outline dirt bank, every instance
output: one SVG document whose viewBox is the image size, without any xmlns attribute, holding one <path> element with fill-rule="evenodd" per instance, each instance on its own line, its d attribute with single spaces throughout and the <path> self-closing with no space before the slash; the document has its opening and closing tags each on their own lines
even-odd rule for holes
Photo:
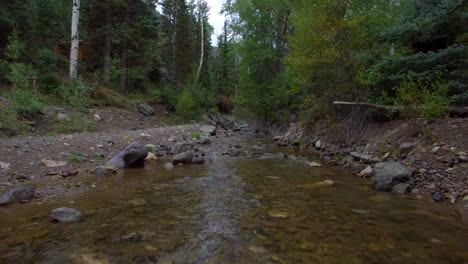
<svg viewBox="0 0 468 264">
<path fill-rule="evenodd" d="M 90 173 L 96 166 L 104 164 L 106 160 L 116 154 L 130 143 L 136 141 L 143 141 L 156 146 L 171 145 L 175 142 L 185 140 L 190 140 L 194 132 L 199 130 L 196 125 L 184 125 L 182 126 L 170 126 L 142 129 L 138 130 L 116 129 L 110 132 L 83 133 L 77 134 L 66 134 L 54 136 L 19 137 L 0 140 L 0 163 L 9 164 L 9 168 L 0 170 L 0 193 L 12 186 L 23 185 L 27 186 L 32 185 L 37 188 L 37 199 L 45 199 L 55 197 L 73 195 L 84 191 L 92 187 L 97 178 Z M 49 160 L 68 163 L 64 166 L 54 167 L 46 167 L 42 160 Z M 75 170 L 79 172 L 77 176 L 63 177 L 62 175 Z"/>
<path fill-rule="evenodd" d="M 329 163 L 351 168 L 356 175 L 369 166 L 373 167 L 377 163 L 387 161 L 397 161 L 407 166 L 412 173 L 408 183 L 413 194 L 426 194 L 438 201 L 446 199 L 452 202 L 466 198 L 468 194 L 468 165 L 467 161 L 468 143 L 468 118 L 448 118 L 429 123 L 420 120 L 383 122 L 370 122 L 362 120 L 351 119 L 338 123 L 318 122 L 312 125 L 305 126 L 298 123 L 293 123 L 287 128 L 273 130 L 272 134 L 280 146 L 290 146 L 301 147 L 318 154 Z M 368 160 L 361 160 L 351 156 L 352 151 L 367 156 Z"/>
</svg>

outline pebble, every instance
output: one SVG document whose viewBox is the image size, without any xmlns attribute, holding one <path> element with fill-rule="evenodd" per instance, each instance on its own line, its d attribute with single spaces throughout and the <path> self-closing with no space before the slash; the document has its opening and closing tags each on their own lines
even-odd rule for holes
<svg viewBox="0 0 468 264">
<path fill-rule="evenodd" d="M 287 212 L 277 211 L 269 211 L 269 213 L 268 213 L 270 217 L 275 218 L 285 219 L 289 217 L 289 214 Z"/>
</svg>

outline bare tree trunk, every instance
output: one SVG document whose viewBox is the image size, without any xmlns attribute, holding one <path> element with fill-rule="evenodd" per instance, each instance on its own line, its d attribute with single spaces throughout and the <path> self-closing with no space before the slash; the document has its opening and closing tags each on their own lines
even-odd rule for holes
<svg viewBox="0 0 468 264">
<path fill-rule="evenodd" d="M 110 80 L 110 71 L 111 55 L 111 51 L 112 37 L 111 33 L 112 27 L 112 11 L 108 8 L 105 15 L 106 17 L 106 22 L 105 43 L 104 61 L 103 74 L 103 83 L 108 84 Z"/>
<path fill-rule="evenodd" d="M 200 0 L 199 3 L 200 12 L 201 28 L 201 51 L 199 67 L 197 73 L 195 81 L 196 84 L 198 82 L 201 70 L 203 66 L 204 52 L 204 11 L 202 6 L 201 5 Z"/>
<path fill-rule="evenodd" d="M 123 39 L 122 48 L 121 60 L 122 66 L 122 71 L 120 80 L 120 84 L 121 92 L 125 93 L 126 91 L 127 93 L 127 86 L 128 80 L 127 82 L 128 62 L 128 37 L 126 36 L 127 32 L 124 37 Z M 126 10 L 123 24 L 123 28 L 127 31 L 130 23 L 130 1 L 127 1 L 127 6 Z"/>
<path fill-rule="evenodd" d="M 71 25 L 71 39 L 70 62 L 70 80 L 72 81 L 78 77 L 78 61 L 79 47 L 78 24 L 79 24 L 80 0 L 73 0 L 72 22 Z"/>
</svg>

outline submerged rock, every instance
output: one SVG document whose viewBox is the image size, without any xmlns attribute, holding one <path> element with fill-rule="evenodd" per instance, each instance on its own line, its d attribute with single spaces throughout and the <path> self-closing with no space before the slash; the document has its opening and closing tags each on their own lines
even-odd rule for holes
<svg viewBox="0 0 468 264">
<path fill-rule="evenodd" d="M 144 166 L 145 160 L 148 154 L 148 150 L 146 144 L 142 142 L 137 141 L 130 144 L 122 151 L 106 163 L 106 166 L 114 166 L 118 168 L 140 167 Z"/>
<path fill-rule="evenodd" d="M 169 171 L 171 171 L 174 167 L 172 163 L 168 162 L 164 164 L 164 168 Z"/>
<path fill-rule="evenodd" d="M 443 197 L 441 193 L 439 192 L 434 192 L 436 193 L 432 194 L 432 199 L 437 202 L 442 201 L 443 199 Z"/>
<path fill-rule="evenodd" d="M 280 218 L 284 219 L 289 217 L 289 213 L 280 211 L 269 211 L 269 213 L 268 213 L 270 217 L 275 218 Z"/>
<path fill-rule="evenodd" d="M 35 192 L 35 188 L 31 187 L 14 187 L 6 192 L 2 195 L 0 197 L 0 206 L 5 205 L 7 205 L 15 202 L 19 202 L 24 203 L 29 202 L 34 198 Z"/>
<path fill-rule="evenodd" d="M 374 188 L 378 191 L 389 191 L 395 184 L 404 182 L 408 181 L 411 174 L 409 170 L 405 166 L 400 163 L 396 162 L 387 162 L 378 164 L 374 167 L 375 183 Z"/>
<path fill-rule="evenodd" d="M 54 219 L 54 220 L 58 222 L 67 224 L 79 222 L 81 218 L 81 212 L 76 209 L 72 208 L 62 207 L 60 208 L 52 209 L 50 217 Z"/>
<path fill-rule="evenodd" d="M 325 180 L 323 181 L 318 182 L 311 184 L 306 184 L 298 185 L 299 188 L 314 189 L 322 188 L 332 186 L 336 183 L 332 180 Z"/>
<path fill-rule="evenodd" d="M 117 172 L 118 168 L 114 166 L 99 166 L 95 168 L 94 171 L 98 176 L 103 176 L 115 173 Z"/>
</svg>

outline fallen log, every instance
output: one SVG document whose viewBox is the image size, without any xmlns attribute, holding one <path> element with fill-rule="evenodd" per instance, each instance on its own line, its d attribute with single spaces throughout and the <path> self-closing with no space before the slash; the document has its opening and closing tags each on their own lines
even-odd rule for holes
<svg viewBox="0 0 468 264">
<path fill-rule="evenodd" d="M 355 106 L 366 107 L 385 110 L 389 110 L 394 112 L 398 112 L 404 109 L 404 106 L 389 106 L 385 105 L 375 104 L 364 102 L 356 102 L 338 101 L 334 101 L 333 104 L 334 105 Z M 464 117 L 468 116 L 468 106 L 453 106 L 449 108 L 449 114 L 452 116 L 457 116 Z"/>
</svg>

